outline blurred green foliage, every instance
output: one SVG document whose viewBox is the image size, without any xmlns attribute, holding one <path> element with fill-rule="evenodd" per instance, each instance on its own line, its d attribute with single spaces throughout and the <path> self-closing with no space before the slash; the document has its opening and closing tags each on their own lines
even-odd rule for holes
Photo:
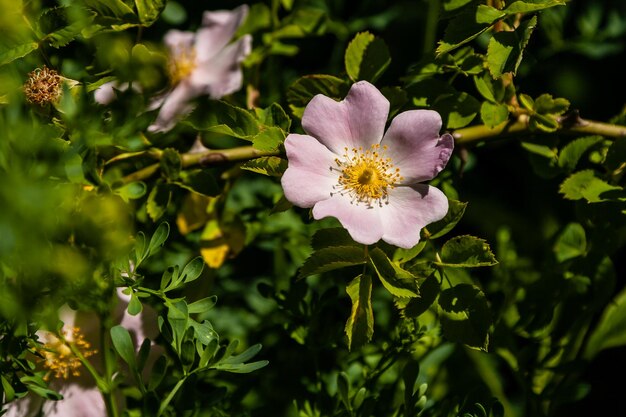
<svg viewBox="0 0 626 417">
<path fill-rule="evenodd" d="M 36 330 L 57 328 L 57 309 L 66 303 L 79 310 L 96 312 L 106 329 L 108 366 L 126 377 L 101 376 L 126 400 L 126 415 L 375 416 L 583 416 L 602 409 L 607 417 L 625 414 L 620 387 L 606 382 L 624 369 L 626 311 L 624 277 L 626 141 L 608 132 L 577 132 L 582 117 L 611 122 L 616 129 L 625 124 L 622 66 L 626 36 L 626 9 L 622 1 L 474 1 L 470 0 L 376 1 L 270 0 L 251 3 L 249 16 L 236 35 L 253 34 L 253 51 L 243 63 L 245 88 L 221 100 L 197 99 L 194 111 L 167 134 L 145 133 L 156 114 L 150 103 L 168 85 L 167 52 L 161 39 L 168 29 L 196 30 L 204 9 L 233 9 L 233 1 L 197 2 L 135 0 L 27 1 L 0 0 L 0 243 L 0 370 L 3 404 L 27 394 L 54 399 L 35 351 L 42 344 Z M 447 130 L 462 134 L 526 120 L 524 130 L 498 133 L 467 144 L 460 140 L 448 168 L 432 182 L 450 198 L 449 216 L 423 230 L 421 243 L 408 251 L 380 243 L 364 251 L 332 218 L 313 223 L 308 211 L 290 207 L 277 180 L 287 166 L 282 143 L 289 132 L 302 132 L 299 122 L 306 104 L 316 93 L 343 100 L 352 81 L 375 81 L 391 103 L 391 115 L 412 108 L 432 108 L 441 113 Z M 130 314 L 155 308 L 160 334 L 155 342 L 164 352 L 146 379 L 141 375 L 152 345 L 134 346 L 127 330 L 110 318 L 115 287 L 127 287 Z M 63 76 L 59 100 L 40 106 L 29 102 L 22 89 L 32 71 L 45 65 Z M 105 106 L 94 103 L 93 91 L 115 79 L 120 87 L 113 102 Z"/>
</svg>

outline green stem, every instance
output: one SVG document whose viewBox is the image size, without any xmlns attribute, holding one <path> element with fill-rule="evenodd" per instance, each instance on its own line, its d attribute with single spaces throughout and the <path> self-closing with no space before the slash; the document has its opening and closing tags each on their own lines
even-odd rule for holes
<svg viewBox="0 0 626 417">
<path fill-rule="evenodd" d="M 513 121 L 504 122 L 492 128 L 484 125 L 473 126 L 456 130 L 452 134 L 457 144 L 474 144 L 480 141 L 511 136 L 525 136 L 537 133 L 530 128 L 528 116 L 522 114 L 517 120 Z M 583 119 L 577 117 L 571 122 L 564 118 L 554 133 L 574 135 L 600 135 L 612 138 L 626 137 L 626 126 L 622 126 Z"/>
<path fill-rule="evenodd" d="M 457 144 L 462 145 L 474 145 L 479 142 L 489 140 L 508 137 L 522 137 L 543 132 L 536 132 L 529 127 L 529 119 L 527 115 L 520 115 L 517 120 L 504 122 L 492 128 L 485 125 L 478 125 L 454 130 L 452 134 Z M 243 146 L 234 148 L 218 150 L 212 150 L 196 153 L 186 153 L 181 155 L 183 168 L 189 168 L 195 166 L 210 166 L 222 163 L 248 160 L 263 156 L 276 156 L 281 154 L 277 151 L 261 151 L 251 146 Z M 559 120 L 559 127 L 552 133 L 557 134 L 582 135 L 600 135 L 610 138 L 617 138 L 626 137 L 626 126 L 623 126 L 583 119 L 576 116 L 573 121 L 567 117 Z M 156 163 L 145 167 L 120 179 L 120 183 L 125 184 L 148 179 L 159 171 L 160 165 Z M 161 156 L 155 153 L 153 157 L 159 158 Z"/>
<path fill-rule="evenodd" d="M 431 53 L 434 49 L 436 44 L 437 34 L 437 28 L 439 20 L 440 0 L 427 0 L 428 5 L 427 6 L 428 10 L 426 20 L 424 35 L 423 54 L 425 55 Z"/>
<path fill-rule="evenodd" d="M 160 417 L 163 413 L 178 391 L 182 386 L 184 383 L 187 377 L 183 377 L 183 378 L 179 380 L 172 390 L 161 404 L 158 412 L 157 417 Z"/>
<path fill-rule="evenodd" d="M 113 375 L 115 370 L 116 360 L 115 356 L 111 356 L 112 350 L 111 341 L 107 330 L 107 326 L 104 325 L 104 318 L 101 317 L 100 335 L 101 337 L 102 352 L 104 360 L 104 366 L 106 374 L 106 380 L 109 390 L 102 393 L 104 397 L 107 408 L 108 415 L 112 417 L 119 417 L 118 403 L 115 400 L 113 389 Z"/>
<path fill-rule="evenodd" d="M 220 150 L 211 150 L 203 152 L 181 154 L 182 168 L 188 168 L 194 166 L 208 166 L 226 162 L 241 161 L 247 160 L 263 156 L 274 156 L 279 154 L 279 151 L 261 151 L 251 146 L 240 147 Z M 120 180 L 122 184 L 126 184 L 147 179 L 158 172 L 160 167 L 160 164 L 152 164 L 128 175 L 124 177 Z"/>
</svg>

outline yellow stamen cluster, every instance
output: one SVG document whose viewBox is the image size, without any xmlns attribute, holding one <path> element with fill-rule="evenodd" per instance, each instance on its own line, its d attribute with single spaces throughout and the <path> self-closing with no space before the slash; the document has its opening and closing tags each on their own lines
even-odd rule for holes
<svg viewBox="0 0 626 417">
<path fill-rule="evenodd" d="M 375 203 L 380 207 L 388 203 L 388 195 L 390 190 L 395 188 L 395 184 L 403 180 L 399 168 L 395 168 L 390 157 L 385 157 L 386 145 L 381 148 L 380 144 L 375 144 L 365 151 L 362 147 L 350 149 L 346 147 L 341 158 L 335 158 L 336 167 L 330 169 L 339 171 L 338 184 L 332 188 L 342 195 L 350 194 L 352 203 L 361 203 L 373 208 Z"/>
<path fill-rule="evenodd" d="M 43 106 L 45 104 L 57 102 L 60 97 L 63 77 L 61 77 L 57 71 L 48 68 L 45 66 L 42 68 L 38 68 L 28 74 L 28 78 L 23 88 L 26 98 L 28 102 Z"/>
<path fill-rule="evenodd" d="M 175 49 L 176 53 L 171 56 L 169 60 L 168 67 L 169 74 L 172 84 L 176 84 L 189 76 L 196 66 L 196 52 L 193 47 L 185 45 L 178 45 Z"/>
<path fill-rule="evenodd" d="M 71 335 L 66 331 L 61 339 L 51 334 L 48 337 L 49 341 L 38 351 L 43 357 L 43 366 L 51 371 L 44 379 L 48 380 L 51 373 L 57 378 L 67 379 L 71 376 L 80 376 L 81 361 L 74 353 L 71 348 L 72 347 L 79 351 L 83 358 L 87 358 L 97 353 L 97 351 L 91 348 L 91 344 L 85 340 L 78 327 L 71 328 Z"/>
</svg>

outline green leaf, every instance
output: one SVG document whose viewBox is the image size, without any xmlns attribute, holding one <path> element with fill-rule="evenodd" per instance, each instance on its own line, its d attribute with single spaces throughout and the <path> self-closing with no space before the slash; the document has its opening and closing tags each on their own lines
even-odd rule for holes
<svg viewBox="0 0 626 417">
<path fill-rule="evenodd" d="M 270 361 L 265 360 L 244 364 L 219 364 L 214 367 L 215 369 L 233 373 L 249 373 L 255 371 L 264 367 L 268 365 Z"/>
<path fill-rule="evenodd" d="M 311 244 L 314 250 L 318 250 L 330 247 L 343 246 L 353 246 L 363 250 L 363 246 L 352 239 L 347 230 L 341 227 L 337 227 L 335 228 L 329 228 L 317 230 L 313 236 Z"/>
<path fill-rule="evenodd" d="M 130 315 L 135 316 L 140 313 L 143 309 L 143 305 L 139 299 L 135 294 L 131 294 L 131 295 L 127 310 Z"/>
<path fill-rule="evenodd" d="M 583 170 L 573 174 L 564 181 L 561 185 L 559 191 L 566 199 L 577 200 L 584 198 L 590 203 L 600 202 L 609 200 L 612 191 L 622 191 L 621 187 L 611 185 L 596 176 L 594 170 Z"/>
<path fill-rule="evenodd" d="M 184 283 L 188 283 L 193 281 L 197 279 L 201 274 L 203 270 L 204 266 L 204 262 L 202 257 L 198 256 L 189 262 L 184 268 L 181 274 L 182 279 Z"/>
<path fill-rule="evenodd" d="M 288 165 L 287 160 L 276 156 L 269 156 L 265 157 L 261 157 L 250 160 L 240 165 L 240 168 L 246 170 L 269 176 L 280 177 L 287 168 Z"/>
<path fill-rule="evenodd" d="M 153 221 L 156 221 L 164 215 L 166 211 L 170 201 L 171 197 L 171 187 L 167 184 L 161 183 L 157 183 L 151 191 L 148 197 L 146 206 L 148 214 Z"/>
<path fill-rule="evenodd" d="M 45 40 L 49 41 L 50 46 L 57 48 L 65 46 L 78 37 L 85 28 L 91 25 L 95 16 L 94 14 L 79 19 L 67 26 L 50 33 L 45 36 Z"/>
<path fill-rule="evenodd" d="M 168 179 L 173 181 L 178 179 L 180 172 L 182 168 L 182 160 L 180 155 L 175 149 L 171 148 L 167 148 L 162 151 L 160 162 L 160 169 L 163 175 Z"/>
<path fill-rule="evenodd" d="M 558 262 L 563 262 L 586 254 L 586 236 L 584 228 L 578 223 L 569 223 L 564 229 L 557 239 L 557 240 L 554 246 L 554 251 Z"/>
<path fill-rule="evenodd" d="M 452 11 L 460 8 L 471 2 L 473 0 L 444 0 L 443 2 L 443 6 L 444 10 L 448 11 Z"/>
<path fill-rule="evenodd" d="M 402 298 L 411 298 L 419 296 L 419 290 L 417 284 L 417 278 L 407 271 L 403 269 L 389 259 L 385 253 L 380 248 L 374 248 L 369 253 L 371 263 L 377 275 L 387 290 L 394 296 Z"/>
<path fill-rule="evenodd" d="M 452 238 L 445 243 L 441 250 L 441 257 L 442 261 L 438 264 L 451 267 L 472 267 L 491 266 L 498 263 L 488 243 L 483 239 L 467 235 Z"/>
<path fill-rule="evenodd" d="M 496 98 L 495 90 L 493 81 L 489 75 L 486 73 L 480 76 L 473 76 L 474 83 L 479 93 L 487 100 L 494 103 L 499 102 L 501 99 Z"/>
<path fill-rule="evenodd" d="M 462 202 L 455 200 L 449 199 L 449 206 L 448 211 L 442 219 L 427 226 L 426 230 L 423 234 L 429 239 L 435 239 L 444 235 L 453 229 L 463 216 L 465 212 L 468 203 Z"/>
<path fill-rule="evenodd" d="M 485 125 L 491 128 L 507 120 L 509 113 L 507 105 L 503 103 L 493 103 L 486 101 L 482 103 L 480 111 L 482 119 Z"/>
<path fill-rule="evenodd" d="M 241 364 L 251 359 L 255 356 L 260 352 L 262 348 L 262 344 L 256 344 L 251 346 L 239 355 L 232 356 L 220 362 L 222 364 Z"/>
<path fill-rule="evenodd" d="M 489 29 L 491 25 L 478 22 L 477 18 L 483 19 L 483 16 L 478 16 L 474 10 L 466 10 L 450 20 L 445 30 L 443 38 L 439 43 L 436 52 L 438 56 L 451 51 L 471 41 Z"/>
<path fill-rule="evenodd" d="M 288 90 L 286 96 L 291 110 L 296 117 L 301 118 L 305 107 L 312 98 L 318 94 L 322 94 L 328 97 L 339 100 L 343 99 L 347 94 L 350 84 L 344 80 L 330 75 L 316 74 L 318 75 L 308 75 L 300 78 L 291 85 Z"/>
<path fill-rule="evenodd" d="M 143 182 L 139 181 L 126 184 L 120 187 L 113 190 L 115 194 L 120 196 L 125 202 L 129 202 L 129 200 L 139 199 L 145 195 L 147 191 L 147 185 Z"/>
<path fill-rule="evenodd" d="M 565 5 L 567 0 L 519 0 L 511 3 L 506 7 L 505 11 L 507 14 L 528 13 L 537 11 L 549 8 L 560 5 Z"/>
<path fill-rule="evenodd" d="M 0 375 L 0 379 L 4 393 L 5 401 L 8 402 L 12 401 L 15 397 L 15 391 L 8 380 L 2 375 Z"/>
<path fill-rule="evenodd" d="M 180 187 L 199 194 L 211 197 L 217 196 L 222 192 L 213 174 L 204 169 L 193 169 L 195 170 L 182 171 L 180 174 L 180 181 L 173 182 Z"/>
<path fill-rule="evenodd" d="M 387 47 L 383 40 L 368 32 L 362 32 L 357 34 L 349 44 L 346 50 L 344 59 L 346 72 L 353 81 L 366 80 L 372 82 L 376 81 L 382 74 L 391 62 L 391 58 Z"/>
<path fill-rule="evenodd" d="M 116 325 L 110 329 L 111 340 L 116 351 L 119 355 L 129 366 L 132 370 L 136 370 L 136 364 L 135 351 L 129 331 L 120 325 Z"/>
<path fill-rule="evenodd" d="M 151 238 L 148 247 L 148 256 L 152 255 L 159 249 L 160 249 L 169 236 L 170 228 L 168 222 L 164 222 L 159 225 L 154 233 Z"/>
<path fill-rule="evenodd" d="M 82 0 L 87 6 L 102 15 L 105 16 L 120 18 L 131 18 L 135 16 L 133 10 L 125 3 L 121 0 Z"/>
<path fill-rule="evenodd" d="M 390 103 L 390 107 L 389 116 L 391 117 L 397 113 L 401 108 L 403 106 L 407 103 L 408 99 L 407 92 L 403 88 L 396 86 L 392 87 L 382 87 L 380 90 L 383 95 L 388 99 Z"/>
<path fill-rule="evenodd" d="M 558 98 L 554 99 L 550 94 L 543 94 L 534 100 L 534 111 L 540 114 L 545 115 L 559 115 L 564 113 L 568 109 L 570 104 L 569 101 L 563 98 Z"/>
<path fill-rule="evenodd" d="M 39 46 L 37 42 L 28 42 L 30 43 L 23 44 L 4 51 L 0 52 L 0 66 L 10 63 L 16 59 L 21 58 L 27 55 L 38 48 Z"/>
<path fill-rule="evenodd" d="M 158 18 L 160 14 L 164 9 L 166 5 L 167 1 L 165 0 L 135 0 L 135 5 L 137 9 L 139 19 L 141 23 L 145 26 L 149 26 L 153 24 Z"/>
<path fill-rule="evenodd" d="M 372 287 L 372 283 L 371 278 L 367 275 L 360 275 L 349 283 L 346 290 L 352 302 L 352 306 L 351 313 L 346 323 L 345 332 L 348 338 L 348 346 L 351 351 L 364 345 L 372 338 L 374 330 L 374 319 L 371 299 Z"/>
<path fill-rule="evenodd" d="M 289 132 L 291 125 L 291 120 L 282 107 L 277 103 L 273 103 L 265 109 L 255 108 L 256 114 L 260 122 L 267 126 L 274 126 L 279 128 L 285 132 Z"/>
<path fill-rule="evenodd" d="M 410 299 L 404 306 L 402 310 L 404 317 L 415 318 L 427 311 L 437 298 L 440 291 L 440 284 L 434 273 L 431 273 L 424 281 L 419 288 L 420 295 L 419 297 Z"/>
<path fill-rule="evenodd" d="M 337 246 L 316 250 L 305 262 L 299 272 L 299 278 L 303 278 L 310 275 L 317 274 L 345 267 L 363 264 L 366 262 L 363 247 L 347 246 Z"/>
<path fill-rule="evenodd" d="M 444 120 L 447 129 L 457 129 L 466 126 L 473 120 L 480 110 L 480 102 L 470 95 L 464 92 L 454 94 L 441 99 L 433 104 L 433 109 L 439 112 Z"/>
<path fill-rule="evenodd" d="M 626 345 L 626 289 L 624 289 L 610 302 L 603 312 L 601 317 L 597 324 L 593 330 L 584 351 L 585 358 L 591 359 L 604 349 L 622 346 Z"/>
<path fill-rule="evenodd" d="M 491 6 L 480 4 L 476 11 L 476 22 L 483 24 L 491 24 L 503 17 L 507 15 L 507 13 L 501 10 L 495 8 Z"/>
<path fill-rule="evenodd" d="M 201 102 L 185 121 L 197 130 L 216 133 L 232 137 L 251 141 L 260 131 L 259 123 L 251 113 L 244 109 L 232 105 L 220 100 L 207 100 Z"/>
<path fill-rule="evenodd" d="M 252 143 L 254 148 L 261 151 L 277 151 L 284 142 L 285 136 L 286 138 L 285 132 L 278 127 L 273 126 L 271 127 L 265 127 L 256 135 L 252 139 Z"/>
<path fill-rule="evenodd" d="M 570 142 L 561 149 L 558 159 L 558 165 L 562 168 L 569 172 L 573 171 L 576 167 L 581 157 L 596 144 L 602 142 L 603 138 L 600 136 L 588 136 L 575 139 Z"/>
<path fill-rule="evenodd" d="M 495 33 L 489 41 L 487 53 L 487 62 L 490 73 L 495 78 L 500 78 L 505 72 L 512 72 L 515 74 L 521 62 L 524 48 L 525 48 L 537 23 L 537 16 L 531 18 L 523 22 L 512 32 L 503 31 Z"/>
<path fill-rule="evenodd" d="M 438 303 L 442 311 L 441 317 L 441 321 L 443 333 L 446 338 L 452 341 L 462 343 L 472 348 L 487 351 L 489 340 L 489 331 L 492 321 L 491 313 L 486 299 L 482 291 L 476 287 L 468 284 L 459 284 L 454 287 L 443 290 L 440 295 Z"/>
<path fill-rule="evenodd" d="M 180 299 L 178 300 L 167 300 L 165 303 L 168 309 L 167 316 L 167 320 L 171 327 L 173 339 L 172 342 L 172 346 L 179 355 L 181 353 L 182 343 L 185 333 L 188 327 L 189 315 L 186 302 Z"/>
<path fill-rule="evenodd" d="M 217 296 L 213 296 L 207 297 L 196 301 L 188 305 L 188 310 L 189 314 L 203 313 L 211 309 L 216 304 L 217 300 Z"/>
</svg>

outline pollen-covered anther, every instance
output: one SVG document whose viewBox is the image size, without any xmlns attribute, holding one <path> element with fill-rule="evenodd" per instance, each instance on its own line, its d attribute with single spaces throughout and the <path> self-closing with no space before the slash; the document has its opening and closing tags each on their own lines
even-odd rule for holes
<svg viewBox="0 0 626 417">
<path fill-rule="evenodd" d="M 53 377 L 66 379 L 72 376 L 80 376 L 81 359 L 74 353 L 74 350 L 78 351 L 83 358 L 87 358 L 97 353 L 96 349 L 92 349 L 91 344 L 85 340 L 78 327 L 73 327 L 70 332 L 64 331 L 63 337 L 60 338 L 51 334 L 48 337 L 48 341 L 39 351 L 43 358 L 43 366 L 50 371 L 44 379 L 49 381 L 50 375 L 55 375 Z"/>
<path fill-rule="evenodd" d="M 372 207 L 376 204 L 380 207 L 388 203 L 389 191 L 394 188 L 397 183 L 403 180 L 399 168 L 395 168 L 391 158 L 385 157 L 386 147 L 375 144 L 365 151 L 362 147 L 350 149 L 346 147 L 341 158 L 334 159 L 339 173 L 337 185 L 333 187 L 340 195 L 349 194 L 352 198 L 352 203 L 363 204 Z"/>
<path fill-rule="evenodd" d="M 28 78 L 26 82 L 23 86 L 24 93 L 28 102 L 43 106 L 44 105 L 50 103 L 54 103 L 58 101 L 61 95 L 63 77 L 61 77 L 57 71 L 48 68 L 45 66 L 42 68 L 38 68 L 32 71 L 28 74 Z"/>
<path fill-rule="evenodd" d="M 168 68 L 169 76 L 171 81 L 174 85 L 178 83 L 189 76 L 196 67 L 196 52 L 194 47 L 192 46 L 182 44 L 178 44 L 171 56 L 169 57 Z"/>
</svg>

